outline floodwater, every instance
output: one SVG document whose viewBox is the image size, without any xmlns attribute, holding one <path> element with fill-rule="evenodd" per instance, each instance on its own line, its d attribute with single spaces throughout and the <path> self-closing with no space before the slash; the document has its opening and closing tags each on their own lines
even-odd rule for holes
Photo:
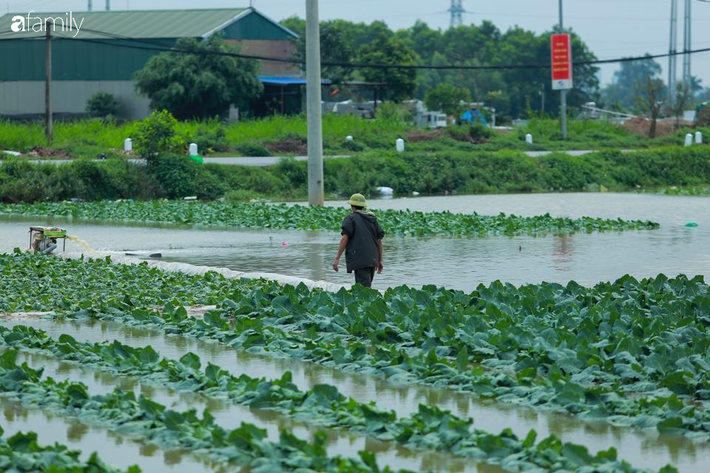
<svg viewBox="0 0 710 473">
<path fill-rule="evenodd" d="M 64 332 L 82 341 L 117 340 L 128 345 L 137 346 L 150 345 L 163 356 L 176 359 L 188 352 L 196 353 L 205 365 L 209 361 L 237 375 L 244 374 L 254 377 L 278 378 L 286 371 L 292 371 L 294 383 L 302 389 L 309 389 L 319 383 L 335 384 L 343 394 L 362 402 L 376 402 L 379 407 L 396 411 L 399 416 L 406 416 L 416 411 L 419 404 L 430 404 L 448 410 L 461 417 L 473 417 L 475 427 L 494 433 L 510 427 L 519 437 L 524 437 L 532 428 L 538 432 L 538 440 L 553 434 L 566 441 L 586 445 L 592 453 L 615 446 L 621 457 L 637 467 L 657 469 L 670 462 L 682 472 L 705 473 L 710 462 L 710 443 L 695 443 L 684 437 L 659 435 L 656 431 L 617 427 L 602 421 L 596 422 L 582 421 L 569 415 L 474 399 L 470 393 L 459 393 L 452 390 L 413 385 L 395 384 L 378 377 L 348 373 L 306 362 L 250 354 L 215 343 L 164 334 L 156 331 L 124 326 L 118 323 L 95 321 L 57 321 L 34 319 L 21 321 L 1 321 L 8 326 L 21 324 L 43 329 L 56 338 Z M 329 452 L 347 455 L 364 447 L 378 451 L 379 462 L 400 468 L 411 467 L 411 462 L 421 462 L 418 472 L 432 464 L 432 456 L 420 457 L 403 449 L 385 445 L 380 442 L 345 436 L 331 438 Z M 251 410 L 260 413 L 257 420 L 246 417 L 247 421 L 258 424 L 273 422 L 273 413 Z M 455 471 L 461 464 L 444 455 L 438 461 L 449 460 L 448 471 Z M 214 413 L 218 423 L 222 424 L 222 413 Z M 242 415 L 247 409 L 233 409 Z"/>
<path fill-rule="evenodd" d="M 44 411 L 24 406 L 19 402 L 0 396 L 0 424 L 4 431 L 4 435 L 7 439 L 19 432 L 37 432 L 39 445 L 52 445 L 57 442 L 82 452 L 80 459 L 87 460 L 93 452 L 98 452 L 101 459 L 108 464 L 126 470 L 129 466 L 137 465 L 146 473 L 164 473 L 221 471 L 220 469 L 196 458 L 180 450 L 163 450 L 154 445 L 119 436 L 105 429 L 85 425 L 76 420 L 70 419 Z"/>
<path fill-rule="evenodd" d="M 395 469 L 408 469 L 414 471 L 427 471 L 433 468 L 443 468 L 447 471 L 459 473 L 497 473 L 501 469 L 488 465 L 476 465 L 467 459 L 459 458 L 445 452 L 414 452 L 393 442 L 384 442 L 349 433 L 343 430 L 312 426 L 284 416 L 274 411 L 255 409 L 235 404 L 228 400 L 209 398 L 195 393 L 179 392 L 166 388 L 140 382 L 137 378 L 128 376 L 117 376 L 111 373 L 94 370 L 76 363 L 60 361 L 55 358 L 35 353 L 19 353 L 17 363 L 27 362 L 33 368 L 44 367 L 44 376 L 53 378 L 58 381 L 69 380 L 87 384 L 90 395 L 100 395 L 110 393 L 116 388 L 126 391 L 133 391 L 137 396 L 142 394 L 171 409 L 179 411 L 195 409 L 200 413 L 207 408 L 216 419 L 216 423 L 224 428 L 233 429 L 238 427 L 244 422 L 253 424 L 266 430 L 269 441 L 279 442 L 279 431 L 287 430 L 291 431 L 300 438 L 313 440 L 317 431 L 324 430 L 328 435 L 326 446 L 329 455 L 340 455 L 344 457 L 357 457 L 359 451 L 366 450 L 376 453 L 379 466 L 387 465 Z M 115 340 L 122 340 L 118 335 L 110 337 Z"/>
<path fill-rule="evenodd" d="M 566 283 L 571 280 L 587 285 L 613 280 L 627 274 L 639 277 L 655 276 L 661 273 L 672 276 L 682 273 L 710 275 L 710 198 L 637 194 L 599 193 L 547 194 L 424 197 L 370 201 L 373 210 L 388 208 L 487 214 L 510 213 L 527 216 L 548 213 L 554 216 L 578 217 L 583 216 L 651 220 L 661 223 L 660 230 L 595 233 L 587 234 L 473 238 L 451 238 L 435 237 L 419 238 L 387 236 L 385 240 L 385 273 L 375 276 L 375 287 L 381 288 L 406 284 L 414 287 L 429 284 L 470 291 L 479 284 L 499 280 L 513 284 L 536 283 L 543 281 Z M 172 226 L 74 223 L 59 219 L 0 216 L 0 251 L 10 251 L 15 247 L 28 247 L 27 228 L 30 224 L 59 224 L 68 227 L 70 233 L 87 241 L 94 249 L 119 252 L 162 253 L 164 261 L 221 267 L 247 272 L 268 272 L 345 284 L 352 283 L 353 277 L 342 271 L 336 274 L 331 267 L 339 239 L 338 233 L 305 231 L 197 229 Z M 78 252 L 82 249 L 69 241 L 66 249 Z M 690 220 L 699 223 L 697 228 L 684 227 Z M 338 201 L 327 205 L 342 205 Z"/>
</svg>

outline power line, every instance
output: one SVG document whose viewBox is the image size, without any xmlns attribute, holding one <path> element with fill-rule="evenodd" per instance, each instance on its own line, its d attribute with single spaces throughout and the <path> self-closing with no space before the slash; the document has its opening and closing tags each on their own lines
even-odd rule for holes
<svg viewBox="0 0 710 473">
<path fill-rule="evenodd" d="M 198 50 L 189 48 L 169 47 L 143 39 L 137 39 L 86 28 L 81 28 L 85 31 L 104 36 L 108 39 L 115 39 L 128 40 L 137 44 L 129 44 L 113 43 L 109 46 L 132 49 L 162 52 L 172 52 L 177 54 L 210 55 L 256 60 L 270 62 L 302 65 L 303 61 L 298 60 L 255 55 L 250 55 L 233 52 Z M 446 65 L 398 64 L 378 64 L 347 62 L 336 62 L 322 61 L 323 66 L 360 69 L 401 70 L 505 70 L 528 69 L 550 69 L 551 63 L 511 64 L 471 65 L 450 64 Z M 694 50 L 660 54 L 618 58 L 602 60 L 578 61 L 573 64 L 577 67 L 641 61 L 673 57 L 685 54 L 698 54 L 710 52 L 710 47 Z M 55 38 L 105 45 L 109 44 L 102 39 L 80 38 L 56 34 Z M 34 40 L 43 38 L 40 36 L 21 38 L 25 40 Z"/>
</svg>

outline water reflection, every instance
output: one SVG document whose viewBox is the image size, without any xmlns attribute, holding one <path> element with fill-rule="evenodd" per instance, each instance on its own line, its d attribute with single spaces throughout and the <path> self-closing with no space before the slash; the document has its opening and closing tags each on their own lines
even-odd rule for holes
<svg viewBox="0 0 710 473">
<path fill-rule="evenodd" d="M 385 240 L 385 273 L 376 276 L 375 285 L 380 288 L 405 284 L 412 286 L 430 284 L 472 291 L 478 284 L 499 280 L 515 284 L 551 281 L 565 284 L 572 279 L 586 285 L 616 279 L 628 273 L 638 277 L 654 276 L 662 272 L 670 276 L 680 273 L 710 275 L 710 221 L 704 217 L 710 213 L 710 198 L 623 194 L 533 194 L 525 195 L 434 197 L 372 201 L 373 209 L 389 208 L 488 214 L 506 213 L 579 217 L 585 215 L 608 218 L 649 219 L 661 222 L 660 230 L 578 234 L 568 237 L 550 235 L 538 237 L 440 238 L 404 238 L 388 235 Z M 80 223 L 57 219 L 0 216 L 0 251 L 11 251 L 14 246 L 25 247 L 27 222 L 63 224 L 98 250 L 114 251 L 163 252 L 165 261 L 221 267 L 250 272 L 262 271 L 350 285 L 353 278 L 344 271 L 336 273 L 330 269 L 339 239 L 337 232 L 311 232 L 307 231 L 199 229 L 176 226 L 134 225 L 130 226 Z M 690 220 L 700 223 L 698 228 L 687 228 L 683 225 Z M 69 242 L 68 251 L 80 250 Z"/>
<path fill-rule="evenodd" d="M 446 389 L 394 383 L 378 377 L 349 373 L 310 363 L 250 354 L 214 343 L 167 335 L 154 331 L 105 322 L 91 321 L 58 322 L 42 320 L 34 320 L 22 323 L 44 329 L 55 338 L 65 332 L 79 340 L 98 341 L 109 339 L 135 346 L 150 345 L 163 356 L 175 359 L 190 351 L 199 355 L 203 363 L 212 362 L 237 375 L 244 373 L 254 377 L 277 378 L 287 371 L 293 372 L 293 381 L 302 389 L 309 389 L 316 384 L 334 384 L 344 394 L 362 402 L 375 401 L 379 407 L 396 411 L 402 417 L 417 411 L 419 404 L 431 404 L 450 411 L 461 417 L 472 417 L 476 428 L 496 433 L 510 427 L 516 435 L 523 437 L 532 429 L 537 430 L 540 439 L 553 434 L 567 441 L 585 445 L 593 452 L 616 447 L 621 457 L 638 467 L 656 468 L 671 462 L 683 472 L 706 471 L 698 468 L 710 463 L 710 443 L 695 444 L 686 437 L 661 436 L 655 431 L 616 427 L 604 421 L 582 421 L 568 414 L 543 411 L 486 400 L 475 399 L 469 394 Z M 236 427 L 241 419 L 266 427 L 271 439 L 277 437 L 279 428 L 288 427 L 300 435 L 312 435 L 312 429 L 267 411 L 238 409 L 229 405 L 221 405 L 217 403 L 208 404 L 221 425 Z M 364 447 L 364 442 L 354 447 L 353 442 L 365 440 L 342 433 L 328 443 L 328 452 L 349 455 Z M 379 456 L 383 464 L 397 465 L 407 459 L 393 447 Z M 160 388 L 150 387 L 152 397 L 165 404 L 172 401 L 161 396 Z M 194 407 L 206 401 L 182 396 L 182 402 Z M 106 379 L 107 386 L 115 385 L 115 378 Z M 11 321 L 7 325 L 18 324 Z"/>
</svg>

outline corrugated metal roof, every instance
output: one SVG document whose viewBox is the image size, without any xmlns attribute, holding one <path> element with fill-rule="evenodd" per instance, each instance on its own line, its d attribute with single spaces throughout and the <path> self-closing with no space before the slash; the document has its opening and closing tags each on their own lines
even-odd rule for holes
<svg viewBox="0 0 710 473">
<path fill-rule="evenodd" d="M 71 24 L 73 29 L 69 30 L 69 14 L 64 12 L 54 13 L 44 12 L 31 14 L 30 22 L 27 21 L 27 13 L 8 13 L 0 18 L 0 39 L 16 39 L 43 36 L 45 33 L 32 31 L 32 25 L 42 24 L 44 18 L 54 18 L 57 26 L 56 36 L 74 37 L 76 30 L 75 23 L 81 25 L 77 37 L 83 39 L 108 39 L 107 33 L 114 36 L 133 38 L 161 38 L 204 37 L 227 26 L 252 12 L 250 8 L 232 8 L 226 9 L 160 10 L 111 11 L 89 12 L 73 12 Z M 17 15 L 25 17 L 26 32 L 11 32 L 12 18 Z M 66 26 L 65 30 L 61 31 L 62 22 L 58 19 L 61 18 Z"/>
</svg>

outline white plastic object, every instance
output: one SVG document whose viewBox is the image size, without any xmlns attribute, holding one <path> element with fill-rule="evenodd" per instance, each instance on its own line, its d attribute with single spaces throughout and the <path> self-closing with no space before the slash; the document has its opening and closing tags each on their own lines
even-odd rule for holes
<svg viewBox="0 0 710 473">
<path fill-rule="evenodd" d="M 396 140 L 396 151 L 399 152 L 403 152 L 405 149 L 405 143 L 403 139 L 400 138 Z"/>
</svg>

